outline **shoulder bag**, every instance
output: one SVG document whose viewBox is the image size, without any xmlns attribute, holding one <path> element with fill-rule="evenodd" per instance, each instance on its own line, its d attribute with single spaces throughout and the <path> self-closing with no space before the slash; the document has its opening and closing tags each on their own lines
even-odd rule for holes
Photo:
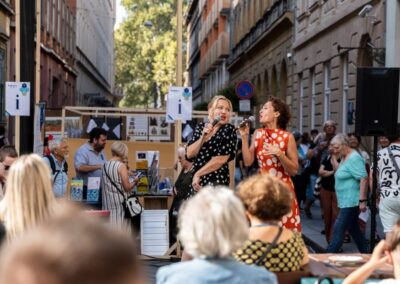
<svg viewBox="0 0 400 284">
<path fill-rule="evenodd" d="M 271 244 L 266 250 L 255 263 L 256 266 L 259 266 L 262 261 L 264 260 L 267 255 L 272 249 L 276 247 L 277 243 L 278 240 L 282 233 L 283 229 L 283 228 L 279 226 L 279 229 L 277 234 L 273 240 Z"/>
<path fill-rule="evenodd" d="M 143 210 L 143 208 L 135 194 L 132 194 L 127 197 L 125 195 L 110 177 L 104 165 L 104 171 L 107 177 L 111 183 L 123 197 L 124 199 L 123 203 L 122 203 L 124 210 L 124 217 L 127 219 L 131 219 L 136 216 L 140 214 Z"/>
</svg>

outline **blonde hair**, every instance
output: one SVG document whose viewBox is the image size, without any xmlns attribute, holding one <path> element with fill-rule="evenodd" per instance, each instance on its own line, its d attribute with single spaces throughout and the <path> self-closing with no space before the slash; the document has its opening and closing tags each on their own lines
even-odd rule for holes
<svg viewBox="0 0 400 284">
<path fill-rule="evenodd" d="M 113 156 L 117 156 L 118 157 L 123 158 L 128 156 L 128 149 L 127 145 L 119 141 L 115 141 L 111 146 L 111 151 Z"/>
<path fill-rule="evenodd" d="M 266 174 L 259 174 L 250 177 L 239 184 L 238 189 L 238 195 L 242 201 L 247 211 L 252 215 L 264 221 L 272 221 L 279 220 L 291 211 L 291 206 L 293 198 L 292 194 L 285 184 L 277 178 Z"/>
<path fill-rule="evenodd" d="M 52 189 L 50 169 L 38 154 L 31 154 L 22 156 L 12 164 L 7 179 L 6 186 L 6 190 L 4 198 L 0 204 L 1 212 L 1 217 L 5 226 L 8 238 L 11 239 L 19 235 L 27 229 L 33 227 L 42 222 L 53 212 L 56 201 Z"/>
<path fill-rule="evenodd" d="M 224 96 L 220 95 L 218 95 L 213 97 L 209 105 L 209 116 L 213 115 L 215 111 L 219 100 L 223 100 L 227 102 L 229 104 L 230 112 L 234 111 L 233 110 L 232 104 L 230 100 Z"/>
<path fill-rule="evenodd" d="M 248 225 L 243 206 L 239 199 L 234 195 L 233 191 L 225 187 L 216 187 L 206 186 L 200 190 L 200 192 L 191 199 L 184 203 L 179 214 L 178 224 L 180 229 L 178 237 L 182 242 L 187 252 L 194 257 L 217 257 L 222 258 L 230 256 L 232 252 L 241 247 L 247 238 L 248 230 Z"/>
</svg>

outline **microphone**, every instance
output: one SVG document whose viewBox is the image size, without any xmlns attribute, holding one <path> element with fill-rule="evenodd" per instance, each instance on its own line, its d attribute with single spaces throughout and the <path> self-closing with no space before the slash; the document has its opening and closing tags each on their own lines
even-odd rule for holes
<svg viewBox="0 0 400 284">
<path fill-rule="evenodd" d="M 255 117 L 253 116 L 252 116 L 248 117 L 249 118 L 243 120 L 239 125 L 239 126 L 236 127 L 236 130 L 240 129 L 241 127 L 245 126 L 245 124 L 254 122 L 255 121 Z"/>
<path fill-rule="evenodd" d="M 211 124 L 213 128 L 219 121 L 220 123 L 221 117 L 220 116 L 216 116 L 212 122 Z"/>
</svg>

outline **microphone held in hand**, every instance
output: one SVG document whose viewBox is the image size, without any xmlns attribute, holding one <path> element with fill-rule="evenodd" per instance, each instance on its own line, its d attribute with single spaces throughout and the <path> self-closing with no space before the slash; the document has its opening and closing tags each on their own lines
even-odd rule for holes
<svg viewBox="0 0 400 284">
<path fill-rule="evenodd" d="M 242 127 L 244 127 L 247 123 L 251 123 L 255 121 L 255 117 L 253 116 L 252 116 L 248 117 L 249 118 L 243 120 L 239 125 L 239 126 L 236 127 L 237 130 L 241 128 Z"/>
<path fill-rule="evenodd" d="M 216 116 L 214 120 L 213 120 L 211 124 L 213 128 L 219 121 L 220 123 L 221 117 L 220 116 Z"/>
</svg>

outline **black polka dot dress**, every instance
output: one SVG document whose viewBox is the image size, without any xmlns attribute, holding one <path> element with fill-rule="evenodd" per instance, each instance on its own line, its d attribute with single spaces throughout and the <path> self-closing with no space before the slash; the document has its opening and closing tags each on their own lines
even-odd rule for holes
<svg viewBox="0 0 400 284">
<path fill-rule="evenodd" d="M 236 150 L 237 136 L 236 131 L 234 126 L 230 124 L 223 124 L 218 130 L 210 139 L 204 142 L 193 162 L 194 173 L 196 172 L 209 162 L 214 156 L 229 156 L 228 162 L 218 169 L 215 171 L 201 177 L 200 182 L 202 186 L 211 185 L 229 185 L 230 180 L 228 163 L 230 161 L 234 159 Z M 205 123 L 200 123 L 196 126 L 192 140 L 187 144 L 190 145 L 197 141 L 202 135 L 202 133 Z"/>
</svg>

